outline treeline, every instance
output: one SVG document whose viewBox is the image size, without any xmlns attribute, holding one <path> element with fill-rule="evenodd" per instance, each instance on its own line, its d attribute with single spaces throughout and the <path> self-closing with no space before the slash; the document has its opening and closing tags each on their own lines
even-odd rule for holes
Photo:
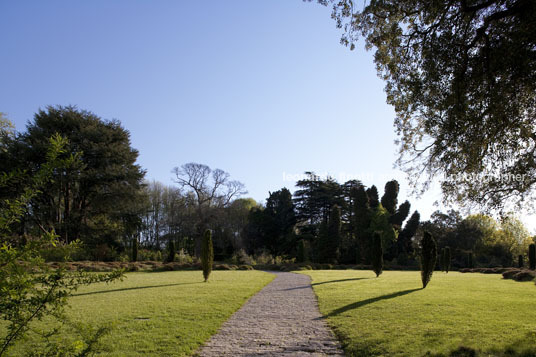
<svg viewBox="0 0 536 357">
<path fill-rule="evenodd" d="M 211 229 L 215 260 L 222 261 L 237 255 L 269 255 L 289 260 L 336 264 L 372 264 L 373 248 L 380 244 L 384 260 L 393 265 L 418 265 L 417 255 L 424 229 L 429 231 L 437 241 L 439 250 L 450 247 L 454 267 L 466 267 L 469 253 L 477 266 L 512 266 L 532 240 L 521 223 L 510 216 L 497 223 L 491 218 L 480 215 L 463 218 L 454 210 L 446 214 L 436 212 L 429 221 L 421 223 L 419 213 L 411 210 L 409 201 L 399 202 L 399 184 L 394 180 L 386 183 L 381 196 L 376 186 L 367 187 L 357 180 L 340 183 L 331 178 L 321 178 L 309 171 L 298 183 L 294 195 L 286 188 L 270 193 L 264 205 L 243 196 L 246 192 L 244 185 L 224 171 L 195 163 L 187 163 L 173 169 L 174 185 L 144 181 L 145 171 L 136 164 L 138 152 L 131 147 L 129 133 L 116 121 L 106 121 L 89 112 L 72 107 L 49 107 L 38 112 L 23 133 L 16 133 L 8 124 L 1 127 L 0 170 L 4 176 L 1 198 L 1 210 L 12 204 L 11 200 L 24 194 L 33 177 L 47 161 L 47 151 L 51 137 L 58 134 L 68 140 L 55 162 L 55 167 L 46 185 L 27 202 L 27 209 L 20 220 L 12 223 L 9 230 L 15 242 L 24 242 L 44 232 L 56 232 L 62 245 L 77 242 L 81 248 L 71 259 L 116 260 L 157 259 L 174 260 L 176 253 L 199 257 L 202 237 L 207 229 Z M 53 260 L 56 249 L 51 249 L 47 258 Z M 373 241 L 379 235 L 381 242 Z"/>
</svg>

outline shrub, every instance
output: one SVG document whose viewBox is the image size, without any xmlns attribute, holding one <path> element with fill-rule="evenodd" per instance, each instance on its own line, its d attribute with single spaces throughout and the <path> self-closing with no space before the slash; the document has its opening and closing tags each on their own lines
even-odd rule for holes
<svg viewBox="0 0 536 357">
<path fill-rule="evenodd" d="M 254 270 L 254 268 L 250 265 L 241 265 L 237 268 L 240 270 Z"/>
<path fill-rule="evenodd" d="M 506 279 L 513 279 L 514 275 L 515 275 L 520 272 L 520 270 L 515 268 L 512 268 L 502 273 L 503 278 Z"/>
<path fill-rule="evenodd" d="M 255 265 L 256 263 L 255 259 L 250 256 L 246 253 L 244 249 L 241 249 L 236 252 L 232 255 L 231 261 L 233 264 L 240 265 Z"/>
<path fill-rule="evenodd" d="M 429 232 L 425 232 L 422 240 L 421 247 L 421 275 L 423 287 L 424 288 L 426 287 L 431 279 L 433 272 L 435 268 L 437 256 L 437 246 L 435 241 Z"/>
<path fill-rule="evenodd" d="M 193 257 L 188 254 L 184 249 L 180 249 L 175 255 L 174 260 L 182 264 L 189 264 L 193 263 L 194 260 Z"/>
<path fill-rule="evenodd" d="M 201 252 L 201 262 L 203 273 L 204 280 L 207 281 L 209 277 L 212 270 L 214 255 L 212 239 L 211 231 L 207 229 L 204 234 L 202 243 Z"/>
<path fill-rule="evenodd" d="M 522 282 L 527 281 L 531 281 L 535 279 L 536 277 L 536 272 L 529 270 L 522 270 L 518 272 L 513 276 L 513 280 Z"/>
<path fill-rule="evenodd" d="M 371 254 L 372 254 L 372 269 L 375 273 L 377 278 L 382 273 L 383 269 L 383 251 L 381 235 L 377 233 L 375 233 L 373 238 Z"/>
<path fill-rule="evenodd" d="M 138 261 L 162 261 L 162 252 L 157 250 L 142 249 L 138 249 Z"/>
<path fill-rule="evenodd" d="M 532 270 L 536 270 L 536 245 L 534 244 L 530 244 L 529 249 L 529 268 Z"/>
</svg>

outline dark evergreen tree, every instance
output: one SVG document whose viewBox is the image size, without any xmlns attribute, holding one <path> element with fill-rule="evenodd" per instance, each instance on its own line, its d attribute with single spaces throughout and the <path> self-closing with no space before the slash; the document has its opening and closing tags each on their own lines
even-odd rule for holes
<svg viewBox="0 0 536 357">
<path fill-rule="evenodd" d="M 433 272 L 435 268 L 437 257 L 437 246 L 435 241 L 429 232 L 425 232 L 421 244 L 421 275 L 423 287 L 424 288 L 427 286 L 431 279 Z"/>
<path fill-rule="evenodd" d="M 404 229 L 400 232 L 398 237 L 397 244 L 399 247 L 399 252 L 402 252 L 408 255 L 413 253 L 412 239 L 415 235 L 419 226 L 420 222 L 420 215 L 418 211 L 415 211 L 405 224 Z"/>
<path fill-rule="evenodd" d="M 390 222 L 399 232 L 401 228 L 404 221 L 408 216 L 410 211 L 411 205 L 409 201 L 405 201 L 400 205 L 395 214 L 390 217 Z"/>
<path fill-rule="evenodd" d="M 211 231 L 207 229 L 204 234 L 202 242 L 201 251 L 201 262 L 203 273 L 205 283 L 208 279 L 212 270 L 214 257 L 214 254 Z"/>
<path fill-rule="evenodd" d="M 166 262 L 174 262 L 176 250 L 175 245 L 175 243 L 173 239 L 169 239 L 168 244 L 168 254 L 166 260 Z"/>
<path fill-rule="evenodd" d="M 445 266 L 446 262 L 445 257 L 445 248 L 442 248 L 440 251 L 440 267 L 441 271 L 445 271 Z"/>
<path fill-rule="evenodd" d="M 358 249 L 357 263 L 365 263 L 368 259 L 372 240 L 368 230 L 370 225 L 371 214 L 369 204 L 368 197 L 364 187 L 362 186 L 356 189 L 354 193 L 354 198 L 353 202 L 354 206 L 353 212 L 354 220 L 354 232 L 357 242 Z"/>
<path fill-rule="evenodd" d="M 536 270 L 536 245 L 534 244 L 530 244 L 529 249 L 529 268 L 532 270 Z"/>
<path fill-rule="evenodd" d="M 30 173 L 35 172 L 46 160 L 46 150 L 51 136 L 57 133 L 69 140 L 61 159 L 61 166 L 54 173 L 51 181 L 43 193 L 32 201 L 32 220 L 26 223 L 37 222 L 36 226 L 53 229 L 59 234 L 61 240 L 68 243 L 80 238 L 86 247 L 92 248 L 104 244 L 121 250 L 131 238 L 124 240 L 140 221 L 137 216 L 142 213 L 136 211 L 137 198 L 140 194 L 144 172 L 136 162 L 139 153 L 131 147 L 129 132 L 122 127 L 118 121 L 106 121 L 89 112 L 80 110 L 75 107 L 50 106 L 34 115 L 34 120 L 28 123 L 27 132 L 21 135 L 19 142 L 21 149 L 18 153 L 18 165 Z M 34 226 L 28 225 L 27 229 L 32 230 Z"/>
<path fill-rule="evenodd" d="M 448 273 L 450 269 L 451 265 L 451 252 L 450 247 L 445 247 L 444 250 L 444 264 L 443 268 L 446 273 Z"/>
<path fill-rule="evenodd" d="M 472 252 L 469 252 L 468 255 L 468 268 L 473 268 L 473 256 Z"/>
<path fill-rule="evenodd" d="M 367 189 L 366 191 L 370 208 L 374 210 L 380 205 L 378 191 L 375 185 L 374 185 Z"/>
<path fill-rule="evenodd" d="M 524 259 L 523 255 L 519 255 L 518 258 L 518 267 L 520 268 L 524 268 Z"/>
<path fill-rule="evenodd" d="M 136 237 L 132 239 L 132 261 L 135 262 L 137 261 L 138 257 L 138 241 L 137 237 Z"/>
<path fill-rule="evenodd" d="M 306 240 L 302 239 L 298 241 L 297 254 L 297 261 L 301 263 L 307 262 L 310 260 L 309 257 L 309 248 L 308 243 Z"/>
<path fill-rule="evenodd" d="M 382 273 L 383 269 L 383 252 L 382 239 L 380 233 L 374 233 L 372 243 L 371 255 L 372 268 L 375 273 L 377 278 Z"/>
<path fill-rule="evenodd" d="M 293 232 L 296 221 L 294 206 L 291 193 L 288 189 L 284 188 L 276 192 L 270 193 L 266 203 L 266 207 L 263 212 L 266 218 L 264 219 L 265 226 L 263 227 L 266 247 L 275 255 L 288 254 L 296 245 Z"/>
<path fill-rule="evenodd" d="M 384 191 L 384 194 L 381 199 L 381 203 L 384 208 L 392 215 L 395 215 L 398 203 L 399 184 L 395 179 L 386 183 Z"/>
<path fill-rule="evenodd" d="M 341 212 L 339 206 L 334 205 L 331 210 L 327 233 L 329 238 L 328 241 L 327 251 L 326 255 L 328 262 L 332 263 L 336 263 L 339 258 L 339 249 L 341 242 Z"/>
</svg>

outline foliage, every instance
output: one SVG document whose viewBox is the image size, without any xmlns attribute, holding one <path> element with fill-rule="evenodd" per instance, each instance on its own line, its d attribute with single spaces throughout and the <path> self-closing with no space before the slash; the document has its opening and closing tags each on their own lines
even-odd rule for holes
<svg viewBox="0 0 536 357">
<path fill-rule="evenodd" d="M 212 240 L 212 236 L 211 231 L 207 229 L 205 232 L 202 243 L 201 254 L 201 262 L 203 273 L 204 280 L 207 281 L 211 273 L 213 265 L 214 258 L 214 254 Z"/>
<path fill-rule="evenodd" d="M 518 257 L 518 268 L 523 268 L 524 266 L 524 259 L 523 255 L 520 254 Z"/>
<path fill-rule="evenodd" d="M 423 286 L 423 290 L 427 286 L 431 279 L 433 272 L 435 268 L 437 256 L 437 246 L 435 241 L 429 232 L 425 232 L 421 244 L 421 261 L 421 277 Z"/>
<path fill-rule="evenodd" d="M 61 162 L 60 155 L 64 153 L 69 143 L 66 139 L 56 134 L 49 139 L 46 151 L 46 160 L 31 178 L 23 170 L 3 174 L 0 179 L 0 187 L 5 187 L 13 180 L 28 182 L 18 197 L 3 199 L 0 204 L 0 232 L 1 236 L 0 257 L 0 316 L 7 324 L 1 335 L 0 355 L 4 354 L 26 335 L 35 321 L 50 317 L 63 321 L 63 313 L 68 297 L 82 285 L 113 281 L 123 276 L 121 271 L 98 275 L 79 272 L 69 272 L 62 266 L 52 270 L 39 254 L 44 246 L 56 246 L 59 237 L 52 231 L 43 230 L 40 237 L 25 236 L 24 240 L 12 233 L 12 226 L 18 223 L 27 210 L 28 205 L 42 193 L 41 189 L 49 180 Z M 68 247 L 61 247 L 67 255 Z M 54 330 L 50 333 L 54 336 L 58 332 Z"/>
<path fill-rule="evenodd" d="M 131 148 L 129 134 L 117 121 L 105 121 L 93 114 L 73 107 L 51 106 L 35 114 L 33 121 L 28 123 L 26 132 L 17 136 L 10 144 L 7 152 L 2 155 L 0 171 L 7 172 L 12 168 L 27 170 L 28 175 L 17 182 L 11 187 L 13 196 L 21 195 L 24 188 L 47 160 L 46 154 L 50 136 L 58 134 L 69 140 L 56 160 L 56 169 L 51 173 L 45 190 L 31 199 L 31 216 L 21 221 L 19 229 L 35 235 L 43 229 L 55 231 L 63 242 L 68 243 L 80 239 L 86 248 L 93 249 L 100 244 L 105 244 L 116 249 L 129 243 L 132 235 L 140 225 L 139 218 L 138 195 L 144 173 L 135 163 L 139 152 Z"/>
<path fill-rule="evenodd" d="M 434 282 L 425 289 L 420 289 L 419 272 L 384 271 L 381 279 L 375 279 L 372 271 L 340 270 L 321 271 L 314 270 L 299 272 L 311 276 L 313 288 L 318 299 L 320 310 L 344 347 L 346 356 L 370 357 L 375 356 L 456 356 L 452 352 L 462 346 L 476 350 L 477 356 L 536 356 L 536 342 L 533 322 L 536 318 L 536 305 L 533 283 L 523 283 L 501 279 L 499 274 L 462 274 L 455 272 L 434 276 Z"/>
<path fill-rule="evenodd" d="M 138 260 L 138 253 L 139 245 L 137 237 L 136 237 L 132 239 L 132 261 L 135 262 Z"/>
<path fill-rule="evenodd" d="M 301 263 L 310 261 L 309 254 L 309 246 L 308 241 L 302 239 L 298 241 L 297 256 L 297 262 Z"/>
<path fill-rule="evenodd" d="M 387 102 L 394 107 L 396 114 L 395 125 L 399 136 L 400 150 L 399 165 L 406 169 L 415 184 L 425 173 L 424 189 L 433 178 L 441 178 L 443 191 L 447 198 L 462 204 L 474 203 L 491 207 L 501 207 L 510 199 L 519 201 L 532 196 L 536 166 L 533 159 L 536 140 L 534 121 L 536 110 L 536 27 L 532 21 L 536 16 L 536 3 L 531 0 L 508 0 L 432 2 L 426 0 L 408 1 L 369 1 L 362 7 L 355 6 L 352 0 L 318 0 L 319 4 L 333 4 L 332 16 L 345 31 L 342 42 L 353 47 L 358 37 L 363 36 L 367 49 L 375 48 L 374 59 L 379 75 L 386 83 Z M 520 179 L 512 179 L 512 175 L 520 175 Z M 477 179 L 465 178 L 473 174 Z M 510 57 L 515 53 L 515 61 Z"/>
<path fill-rule="evenodd" d="M 273 280 L 274 275 L 258 271 L 213 271 L 210 277 L 210 284 L 205 284 L 200 280 L 198 271 L 170 271 L 168 272 L 145 272 L 127 273 L 125 279 L 112 285 L 94 285 L 81 287 L 75 295 L 70 298 L 70 308 L 66 311 L 67 319 L 77 321 L 84 321 L 91 326 L 114 326 L 112 330 L 100 340 L 100 345 L 107 348 L 99 351 L 98 356 L 191 356 L 220 328 L 222 324 L 252 296 Z M 32 334 L 28 339 L 13 350 L 14 356 L 25 356 L 42 345 L 41 340 Z M 69 326 L 62 331 L 62 339 L 73 344 L 80 339 L 79 334 Z M 48 329 L 48 321 L 41 321 L 36 324 L 37 329 Z"/>
<path fill-rule="evenodd" d="M 378 233 L 373 234 L 372 251 L 372 255 L 371 259 L 372 263 L 372 269 L 375 273 L 377 277 L 382 274 L 383 268 L 383 247 L 381 235 Z"/>
<path fill-rule="evenodd" d="M 396 212 L 398 201 L 397 199 L 399 191 L 399 184 L 395 179 L 386 183 L 385 187 L 384 194 L 381 199 L 381 205 L 388 211 L 390 215 L 394 215 Z"/>
<path fill-rule="evenodd" d="M 167 255 L 166 262 L 172 262 L 174 261 L 176 252 L 174 240 L 172 239 L 171 238 L 168 242 L 168 251 Z"/>
</svg>

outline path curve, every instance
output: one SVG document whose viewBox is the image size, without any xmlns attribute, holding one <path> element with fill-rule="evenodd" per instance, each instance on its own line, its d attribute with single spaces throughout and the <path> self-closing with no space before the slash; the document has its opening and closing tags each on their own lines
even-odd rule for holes
<svg viewBox="0 0 536 357">
<path fill-rule="evenodd" d="M 207 344 L 198 351 L 199 355 L 205 357 L 224 356 L 344 356 L 341 347 L 324 321 L 319 311 L 317 301 L 311 286 L 311 280 L 309 276 L 301 274 L 278 272 L 272 272 L 277 275 L 275 279 L 252 298 L 224 323 L 218 333 L 211 337 Z"/>
</svg>

